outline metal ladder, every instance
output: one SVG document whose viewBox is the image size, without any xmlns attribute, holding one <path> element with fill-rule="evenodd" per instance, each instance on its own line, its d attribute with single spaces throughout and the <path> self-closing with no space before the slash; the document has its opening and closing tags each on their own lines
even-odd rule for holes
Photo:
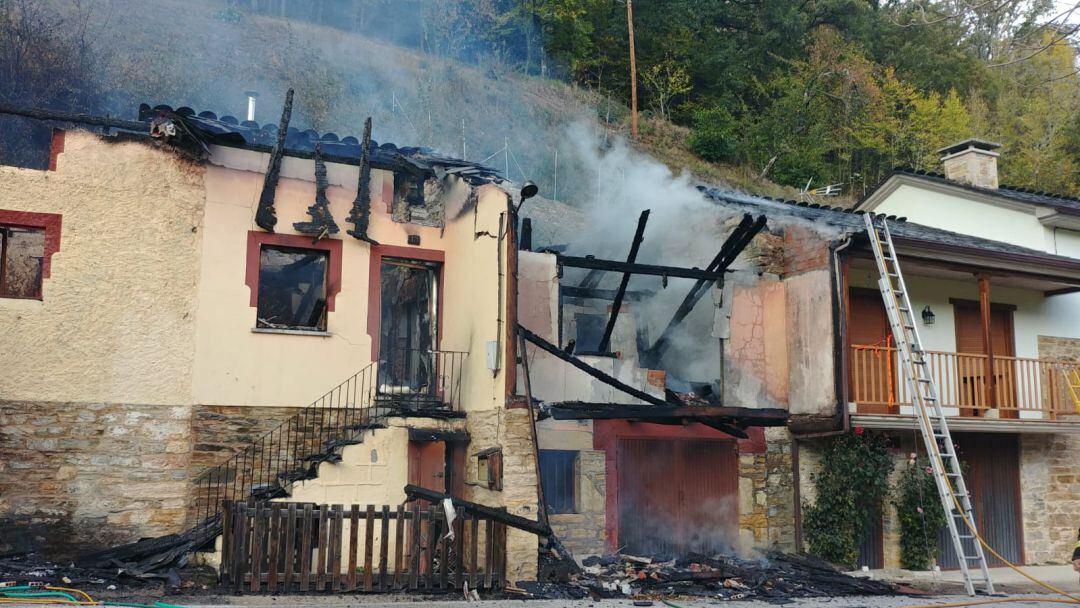
<svg viewBox="0 0 1080 608">
<path fill-rule="evenodd" d="M 983 583 L 983 591 L 993 595 L 994 589 L 983 548 L 977 536 L 972 505 L 939 396 L 935 380 L 931 374 L 918 333 L 912 307 L 886 220 L 867 213 L 864 218 L 880 277 L 878 281 L 903 372 L 909 387 L 911 397 L 942 505 L 946 514 L 948 531 L 959 562 L 967 593 L 975 596 L 977 583 Z M 980 576 L 974 576 L 975 563 Z M 963 511 L 957 512 L 957 503 Z"/>
</svg>

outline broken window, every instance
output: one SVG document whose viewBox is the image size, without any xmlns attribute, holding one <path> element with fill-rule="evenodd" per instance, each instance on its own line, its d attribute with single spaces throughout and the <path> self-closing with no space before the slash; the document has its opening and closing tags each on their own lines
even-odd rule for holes
<svg viewBox="0 0 1080 608">
<path fill-rule="evenodd" d="M 45 241 L 45 229 L 0 225 L 0 297 L 11 298 L 40 299 L 41 295 Z"/>
<path fill-rule="evenodd" d="M 541 483 L 545 501 L 547 505 L 549 513 L 555 514 L 576 512 L 576 474 L 577 452 L 568 450 L 543 450 L 539 450 Z"/>
<path fill-rule="evenodd" d="M 291 329 L 315 331 L 326 331 L 327 291 L 327 274 L 329 263 L 329 252 L 322 250 L 263 245 L 260 256 L 257 320 L 257 328 Z"/>
<path fill-rule="evenodd" d="M 477 483 L 492 490 L 502 490 L 502 450 L 498 447 L 482 450 L 474 454 L 477 458 Z"/>
</svg>

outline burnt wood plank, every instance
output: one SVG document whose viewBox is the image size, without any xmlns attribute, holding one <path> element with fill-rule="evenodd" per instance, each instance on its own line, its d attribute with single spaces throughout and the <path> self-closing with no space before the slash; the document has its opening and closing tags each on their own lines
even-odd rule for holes
<svg viewBox="0 0 1080 608">
<path fill-rule="evenodd" d="M 268 532 L 268 544 L 267 559 L 268 567 L 267 590 L 272 593 L 277 591 L 280 555 L 280 550 L 282 531 L 280 523 L 281 503 L 272 503 L 270 508 Z"/>
<path fill-rule="evenodd" d="M 434 588 L 437 574 L 436 569 L 436 556 L 438 541 L 438 529 L 437 508 L 433 505 L 428 508 L 428 528 L 426 538 L 426 556 L 424 576 L 424 589 L 430 589 Z"/>
<path fill-rule="evenodd" d="M 316 537 L 317 547 L 317 565 L 315 581 L 315 589 L 322 592 L 325 588 L 326 578 L 326 568 L 328 560 L 328 556 L 327 552 L 328 548 L 327 536 L 328 528 L 327 522 L 328 518 L 328 508 L 325 504 L 318 507 L 318 528 Z"/>
<path fill-rule="evenodd" d="M 305 504 L 302 516 L 301 550 L 300 563 L 300 592 L 305 593 L 310 590 L 311 560 L 311 547 L 312 525 L 314 516 L 312 504 Z"/>
<path fill-rule="evenodd" d="M 724 277 L 722 272 L 713 272 L 697 268 L 692 268 L 658 265 L 633 263 L 589 257 L 569 256 L 557 254 L 557 262 L 560 266 L 635 274 L 659 276 L 666 276 L 670 278 L 685 278 L 703 280 L 720 280 Z"/>
<path fill-rule="evenodd" d="M 640 405 L 569 401 L 547 404 L 546 409 L 554 419 L 561 420 L 590 419 L 627 419 L 678 418 L 690 420 L 709 419 L 740 423 L 746 426 L 784 426 L 789 416 L 786 410 L 779 408 L 751 408 L 727 406 L 695 405 Z"/>
<path fill-rule="evenodd" d="M 488 518 L 485 522 L 485 550 L 484 585 L 486 589 L 491 589 L 493 584 L 494 552 L 494 520 Z"/>
<path fill-rule="evenodd" d="M 387 569 L 389 546 L 389 529 L 390 515 L 389 506 L 383 504 L 381 514 L 380 542 L 379 559 L 379 589 L 384 592 L 388 590 L 388 574 Z"/>
<path fill-rule="evenodd" d="M 234 524 L 233 519 L 233 504 L 229 501 L 223 502 L 222 521 L 222 559 L 219 568 L 219 576 L 225 588 L 230 585 L 231 575 L 230 568 L 232 564 L 232 529 Z"/>
<path fill-rule="evenodd" d="M 439 538 L 438 561 L 439 576 L 438 581 L 438 587 L 444 590 L 448 588 L 450 558 L 449 554 L 450 542 L 448 534 L 451 524 L 444 519 L 438 533 Z"/>
<path fill-rule="evenodd" d="M 347 587 L 350 592 L 355 591 L 357 587 L 357 560 L 359 548 L 358 543 L 359 528 L 360 516 L 359 505 L 353 504 L 350 510 L 349 554 L 348 557 L 348 570 Z"/>
<path fill-rule="evenodd" d="M 627 271 L 622 277 L 611 307 L 610 314 L 597 349 L 601 352 L 607 352 L 610 345 L 610 339 L 622 305 L 632 274 Z M 627 263 L 634 263 L 643 239 L 644 231 L 651 211 L 647 209 L 641 212 L 636 230 L 627 259 Z"/>
<path fill-rule="evenodd" d="M 285 515 L 286 519 L 285 526 L 285 538 L 284 561 L 283 593 L 290 593 L 292 589 L 292 585 L 294 581 L 294 573 L 296 566 L 295 544 L 297 526 L 296 526 L 298 513 L 296 503 L 290 503 L 287 508 Z"/>
<path fill-rule="evenodd" d="M 479 529 L 478 527 L 479 521 L 476 514 L 471 514 L 469 519 L 470 525 L 470 546 L 469 550 L 470 554 L 469 561 L 469 580 L 471 588 L 477 588 L 479 580 L 479 576 L 477 568 L 478 564 Z"/>
<path fill-rule="evenodd" d="M 544 524 L 518 516 L 510 514 L 498 509 L 450 496 L 450 495 L 410 484 L 405 487 L 406 496 L 411 500 L 423 499 L 434 503 L 438 503 L 451 497 L 452 503 L 457 510 L 462 513 L 471 512 L 490 518 L 500 520 L 512 527 L 543 536 L 547 536 L 551 534 L 550 528 Z"/>
<path fill-rule="evenodd" d="M 651 404 L 659 406 L 669 405 L 665 400 L 645 392 L 629 385 L 584 362 L 575 356 L 568 354 L 562 349 L 550 343 L 522 326 L 518 324 L 518 332 L 521 337 L 543 350 L 591 376 L 631 396 Z"/>
<path fill-rule="evenodd" d="M 451 562 L 454 575 L 454 589 L 462 589 L 465 578 L 465 574 L 463 571 L 464 560 L 463 555 L 465 549 L 464 544 L 464 534 L 465 530 L 464 521 L 462 516 L 458 516 L 454 521 L 454 528 L 455 532 L 453 550 L 453 554 Z"/>
<path fill-rule="evenodd" d="M 364 553 L 364 592 L 371 592 L 373 588 L 373 580 L 372 576 L 373 564 L 373 547 L 374 525 L 374 505 L 368 504 L 366 509 Z"/>
<path fill-rule="evenodd" d="M 331 591 L 336 592 L 341 591 L 341 554 L 343 539 L 343 507 L 338 503 L 333 506 L 333 520 L 331 540 L 332 545 L 331 576 Z"/>
<path fill-rule="evenodd" d="M 261 587 L 262 557 L 262 549 L 265 538 L 265 527 L 264 510 L 261 503 L 254 505 L 254 512 L 251 542 L 251 577 L 250 588 L 252 592 L 258 593 Z"/>
<path fill-rule="evenodd" d="M 395 531 L 394 560 L 393 588 L 398 589 L 402 584 L 403 554 L 404 531 L 406 524 L 404 505 L 398 505 L 396 514 Z"/>
<path fill-rule="evenodd" d="M 416 590 L 419 584 L 420 554 L 422 529 L 421 520 L 421 512 L 419 504 L 414 504 L 412 515 L 411 530 L 409 542 L 411 566 L 409 572 L 409 590 Z"/>
</svg>

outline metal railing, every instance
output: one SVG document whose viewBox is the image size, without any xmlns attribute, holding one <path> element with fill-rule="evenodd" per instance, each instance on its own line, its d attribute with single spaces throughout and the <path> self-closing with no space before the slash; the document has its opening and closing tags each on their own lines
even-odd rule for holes
<svg viewBox="0 0 1080 608">
<path fill-rule="evenodd" d="M 462 372 L 468 353 L 459 351 L 401 348 L 392 348 L 384 351 L 380 357 L 378 379 L 378 398 L 380 405 L 387 404 L 406 411 L 419 411 L 437 409 L 452 411 L 457 410 L 462 394 Z"/>
<path fill-rule="evenodd" d="M 1000 417 L 1055 419 L 1058 415 L 1075 413 L 1075 408 L 1069 398 L 1067 375 L 1080 368 L 1080 363 L 1030 358 L 993 356 L 994 392 L 992 398 L 987 389 L 987 355 L 938 351 L 926 351 L 928 366 L 937 384 L 942 406 L 959 409 L 958 415 L 983 416 L 990 410 L 998 410 Z M 897 364 L 896 348 L 873 345 L 852 345 L 849 363 L 851 400 L 859 405 L 884 406 L 895 410 L 898 406 L 911 404 L 909 389 Z"/>
<path fill-rule="evenodd" d="M 409 351 L 399 354 L 391 353 L 354 374 L 310 404 L 219 464 L 200 473 L 195 482 L 194 524 L 219 519 L 225 501 L 267 500 L 287 496 L 289 486 L 296 481 L 316 477 L 319 463 L 340 461 L 339 448 L 358 443 L 363 432 L 377 426 L 384 418 L 405 411 L 417 412 L 427 410 L 449 411 L 455 409 L 461 396 L 461 376 L 466 353 L 455 351 Z M 203 526 L 211 536 L 217 533 L 213 526 Z M 406 362 L 424 366 L 397 365 Z M 405 373 L 411 370 L 425 370 L 421 373 Z"/>
</svg>

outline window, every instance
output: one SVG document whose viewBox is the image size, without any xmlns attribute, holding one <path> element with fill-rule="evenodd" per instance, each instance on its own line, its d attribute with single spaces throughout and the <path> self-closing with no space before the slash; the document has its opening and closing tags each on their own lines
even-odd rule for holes
<svg viewBox="0 0 1080 608">
<path fill-rule="evenodd" d="M 502 453 L 501 448 L 495 447 L 482 450 L 474 454 L 477 458 L 477 484 L 493 490 L 502 490 Z"/>
<path fill-rule="evenodd" d="M 577 452 L 565 450 L 539 450 L 541 483 L 545 501 L 547 504 L 549 513 L 555 514 L 576 512 L 576 470 Z"/>
<path fill-rule="evenodd" d="M 327 303 L 327 275 L 329 263 L 329 253 L 325 250 L 308 249 L 280 246 L 263 245 L 260 250 L 259 265 L 257 315 L 257 328 L 263 328 L 320 331 L 326 331 Z"/>
<path fill-rule="evenodd" d="M 0 297 L 11 298 L 41 299 L 45 254 L 45 229 L 36 228 L 0 225 Z"/>
</svg>

